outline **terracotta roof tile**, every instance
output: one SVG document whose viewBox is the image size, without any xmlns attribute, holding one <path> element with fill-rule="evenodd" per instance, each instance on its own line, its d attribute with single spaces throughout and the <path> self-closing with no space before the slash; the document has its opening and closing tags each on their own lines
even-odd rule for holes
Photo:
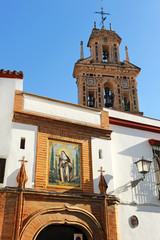
<svg viewBox="0 0 160 240">
<path fill-rule="evenodd" d="M 18 71 L 13 70 L 15 71 L 6 70 L 6 72 L 4 69 L 0 69 L 0 77 L 5 78 L 14 78 L 23 79 L 23 75 L 24 75 L 22 71 L 16 72 Z"/>
</svg>

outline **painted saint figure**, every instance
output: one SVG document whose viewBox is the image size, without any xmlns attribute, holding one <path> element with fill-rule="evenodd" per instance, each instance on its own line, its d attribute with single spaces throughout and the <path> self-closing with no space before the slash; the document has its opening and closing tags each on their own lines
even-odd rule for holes
<svg viewBox="0 0 160 240">
<path fill-rule="evenodd" d="M 72 170 L 73 166 L 70 160 L 70 159 L 65 152 L 66 151 L 61 151 L 61 153 L 62 154 L 58 155 L 59 159 L 59 165 L 58 163 L 59 169 L 60 178 L 61 182 L 69 182 L 71 180 L 72 176 Z"/>
</svg>

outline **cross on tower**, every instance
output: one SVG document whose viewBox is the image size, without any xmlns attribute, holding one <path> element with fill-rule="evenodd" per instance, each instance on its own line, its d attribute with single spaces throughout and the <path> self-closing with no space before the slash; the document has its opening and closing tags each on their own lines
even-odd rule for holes
<svg viewBox="0 0 160 240">
<path fill-rule="evenodd" d="M 107 18 L 103 16 L 106 15 L 112 15 L 109 13 L 105 13 L 103 10 L 103 0 L 101 0 L 101 12 L 96 12 L 94 13 L 101 14 L 102 20 L 100 24 L 102 24 L 102 27 L 104 27 L 104 22 L 106 19 Z"/>
<path fill-rule="evenodd" d="M 100 167 L 100 171 L 99 169 L 98 172 L 101 172 L 102 175 L 104 171 L 105 172 L 106 171 L 102 169 L 104 168 Z"/>
<path fill-rule="evenodd" d="M 27 160 L 25 160 L 25 156 L 23 156 L 23 159 L 18 161 L 22 162 L 23 165 L 24 163 L 29 161 Z"/>
</svg>

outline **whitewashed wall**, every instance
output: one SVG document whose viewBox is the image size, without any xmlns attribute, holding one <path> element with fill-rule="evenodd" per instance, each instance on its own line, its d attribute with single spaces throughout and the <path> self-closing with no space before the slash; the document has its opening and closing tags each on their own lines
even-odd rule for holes
<svg viewBox="0 0 160 240">
<path fill-rule="evenodd" d="M 6 162 L 4 178 L 4 182 L 0 186 L 0 187 L 4 187 L 8 186 L 13 187 L 17 187 L 16 177 L 20 168 L 22 163 L 18 161 L 25 156 L 28 161 L 26 164 L 26 169 L 29 179 L 25 187 L 33 187 L 34 185 L 35 162 L 36 154 L 36 149 L 37 127 L 23 124 L 14 123 L 12 122 L 15 90 L 23 90 L 23 79 L 18 79 L 0 78 L 0 158 L 5 158 Z M 26 142 L 25 150 L 20 149 L 20 142 L 21 138 L 25 138 Z"/>
<path fill-rule="evenodd" d="M 135 188 L 131 188 L 131 181 L 135 180 L 142 177 L 142 175 L 138 173 L 136 166 L 134 163 L 143 156 L 145 159 L 152 160 L 153 157 L 152 148 L 148 142 L 148 139 L 160 139 L 160 134 L 118 126 L 114 125 L 110 125 L 110 129 L 113 130 L 111 144 L 111 148 L 113 168 L 114 187 L 114 193 L 120 200 L 120 204 L 118 208 L 119 223 L 120 235 L 120 240 L 124 240 L 133 239 L 138 240 L 145 239 L 160 240 L 159 235 L 155 235 L 159 232 L 160 210 L 160 200 L 158 200 L 157 183 L 155 175 L 154 165 L 152 161 L 150 173 L 146 174 L 145 180 L 140 182 Z M 139 226 L 134 229 L 130 227 L 129 223 L 129 219 L 132 215 L 136 215 L 139 220 Z M 152 229 L 154 233 L 152 236 Z"/>
<path fill-rule="evenodd" d="M 119 224 L 120 240 L 160 240 L 159 226 L 160 222 L 160 207 L 155 205 L 155 207 L 149 204 L 147 205 L 119 205 L 118 210 L 119 220 Z M 134 228 L 133 229 L 130 225 L 130 217 L 134 215 L 136 215 L 139 221 L 139 223 L 138 227 Z"/>
<path fill-rule="evenodd" d="M 64 102 L 57 101 L 45 99 L 43 98 L 39 98 L 35 96 L 32 96 L 25 94 L 23 96 L 23 110 L 27 112 L 31 112 L 39 114 L 46 116 L 55 117 L 59 119 L 63 119 L 71 121 L 76 122 L 94 125 L 99 126 L 101 126 L 101 112 L 96 110 L 92 109 L 83 108 L 77 105 L 69 104 L 68 104 Z"/>
<path fill-rule="evenodd" d="M 134 163 L 143 156 L 148 160 L 152 160 L 153 157 L 152 148 L 148 142 L 148 139 L 156 139 L 160 140 L 160 134 L 120 126 L 116 125 L 110 124 L 110 130 L 112 130 L 111 141 L 104 141 L 104 146 L 100 139 L 93 139 L 92 142 L 94 186 L 94 191 L 98 193 L 97 184 L 97 170 L 101 166 L 105 169 L 107 174 L 109 173 L 111 177 L 107 182 L 109 186 L 108 191 L 109 194 L 113 194 L 120 199 L 120 203 L 118 207 L 119 231 L 120 235 L 120 240 L 160 240 L 159 234 L 160 212 L 160 200 L 158 200 L 157 182 L 155 174 L 154 164 L 152 161 L 150 173 L 146 174 L 145 180 L 140 182 L 135 188 L 131 188 L 131 181 L 135 180 L 143 176 L 137 172 L 136 166 Z M 160 127 L 160 121 L 158 120 L 109 109 L 102 109 L 109 112 L 109 116 L 112 117 L 124 120 L 132 121 L 138 123 L 147 125 Z M 132 228 L 130 224 L 130 216 L 136 215 L 139 221 L 138 227 Z M 105 148 L 104 162 L 98 158 L 97 153 L 99 148 Z M 107 175 L 105 177 L 107 181 Z"/>
<path fill-rule="evenodd" d="M 12 123 L 12 128 L 11 132 L 10 145 L 9 152 L 7 156 L 6 163 L 5 175 L 4 180 L 4 184 L 0 184 L 1 188 L 3 186 L 17 187 L 17 183 L 16 178 L 22 164 L 23 163 L 18 160 L 22 160 L 24 155 L 26 157 L 25 158 L 28 162 L 25 163 L 26 170 L 28 177 L 28 182 L 26 183 L 26 187 L 29 188 L 33 188 L 34 186 L 35 167 L 36 157 L 37 136 L 37 127 L 35 126 L 17 123 Z M 25 149 L 20 149 L 20 146 L 21 138 L 25 138 Z"/>
<path fill-rule="evenodd" d="M 11 126 L 13 113 L 14 96 L 15 90 L 22 90 L 23 86 L 23 80 L 21 79 L 14 79 L 4 78 L 0 78 L 0 157 L 4 157 L 8 156 L 9 149 L 10 143 Z"/>
<path fill-rule="evenodd" d="M 107 140 L 98 138 L 92 138 L 92 156 L 93 172 L 93 176 L 94 182 L 93 180 L 94 186 L 94 193 L 98 193 L 100 192 L 98 186 L 100 178 L 100 172 L 98 171 L 102 166 L 102 168 L 105 172 L 103 174 L 106 181 L 108 185 L 107 193 L 112 195 L 114 187 L 113 182 L 113 174 L 112 165 L 111 146 L 111 140 Z M 99 150 L 103 151 L 102 152 L 102 159 L 99 159 Z"/>
<path fill-rule="evenodd" d="M 145 180 L 140 182 L 135 188 L 131 188 L 131 181 L 135 180 L 142 177 L 142 175 L 138 173 L 136 166 L 134 163 L 143 156 L 145 159 L 152 160 L 153 158 L 152 148 L 148 142 L 148 139 L 156 139 L 160 140 L 160 134 L 114 125 L 110 125 L 110 130 L 112 130 L 111 150 L 113 173 L 114 188 L 113 191 L 116 196 L 120 199 L 120 203 L 118 207 L 119 228 L 120 234 L 120 240 L 127 240 L 131 239 L 136 240 L 143 240 L 141 239 L 150 240 L 160 240 L 159 233 L 160 211 L 160 200 L 158 200 L 157 184 L 153 162 L 152 161 L 150 173 L 146 174 Z M 160 121 L 144 117 L 126 113 L 118 111 L 109 110 L 110 116 L 126 120 L 155 126 L 160 127 Z M 139 221 L 138 227 L 132 228 L 130 224 L 130 216 L 136 215 Z"/>
</svg>

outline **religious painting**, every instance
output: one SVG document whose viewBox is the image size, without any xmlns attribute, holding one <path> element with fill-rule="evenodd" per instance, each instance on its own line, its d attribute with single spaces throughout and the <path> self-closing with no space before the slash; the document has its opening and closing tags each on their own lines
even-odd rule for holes
<svg viewBox="0 0 160 240">
<path fill-rule="evenodd" d="M 80 188 L 81 186 L 81 177 L 80 156 L 80 144 L 58 141 L 54 140 L 50 140 L 49 143 L 49 174 L 48 185 L 51 186 L 71 187 L 76 188 Z"/>
</svg>

